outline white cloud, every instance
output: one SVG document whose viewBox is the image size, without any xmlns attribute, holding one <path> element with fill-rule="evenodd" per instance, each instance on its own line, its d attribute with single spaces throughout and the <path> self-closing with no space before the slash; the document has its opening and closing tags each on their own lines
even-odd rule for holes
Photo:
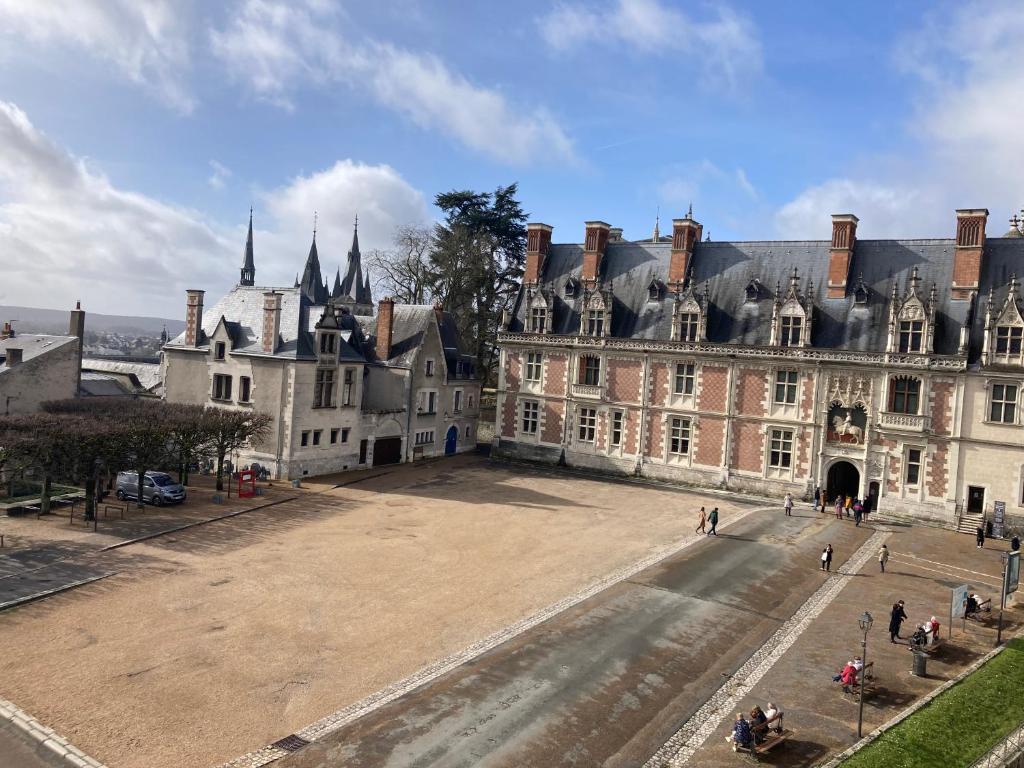
<svg viewBox="0 0 1024 768">
<path fill-rule="evenodd" d="M 13 41 L 27 38 L 40 44 L 57 44 L 80 49 L 101 60 L 112 62 L 126 78 L 154 90 L 160 99 L 179 111 L 189 113 L 194 107 L 194 101 L 183 81 L 190 62 L 187 19 L 190 9 L 176 0 L 79 0 L 63 3 L 34 0 L 0 0 L 0 41 L 5 35 Z"/>
<path fill-rule="evenodd" d="M 1008 228 L 1006 218 L 1024 202 L 1024 154 L 1021 150 L 1021 127 L 1024 123 L 1024 101 L 1020 96 L 1020 74 L 1024 69 L 1024 50 L 1017 30 L 1020 7 L 1016 2 L 972 2 L 955 8 L 946 6 L 927 12 L 917 33 L 897 44 L 897 66 L 917 79 L 916 107 L 906 130 L 916 146 L 912 161 L 884 156 L 869 157 L 837 178 L 812 186 L 780 209 L 775 220 L 779 231 L 790 237 L 826 236 L 830 213 L 853 212 L 861 218 L 858 233 L 875 237 L 952 236 L 955 228 L 955 209 L 988 207 L 992 212 L 987 234 L 1001 236 Z"/>
<path fill-rule="evenodd" d="M 219 190 L 224 188 L 227 180 L 232 176 L 232 171 L 222 164 L 215 160 L 210 160 L 209 164 L 212 170 L 211 174 L 208 178 L 207 183 L 213 188 Z"/>
<path fill-rule="evenodd" d="M 46 138 L 15 104 L 0 103 L 0 303 L 69 309 L 80 298 L 86 311 L 181 317 L 185 288 L 204 288 L 214 300 L 238 279 L 247 221 L 243 212 L 228 226 L 206 219 L 201 213 L 118 188 L 106 176 Z M 263 211 L 257 210 L 256 258 L 257 282 L 269 285 L 291 285 L 295 271 L 302 269 L 309 244 L 313 210 L 320 211 L 319 250 L 325 272 L 342 263 L 351 241 L 351 222 L 356 212 L 360 217 L 360 240 L 363 251 L 388 245 L 395 224 L 425 221 L 428 209 L 423 196 L 389 166 L 369 166 L 345 160 L 324 171 L 300 177 L 260 196 Z"/>
<path fill-rule="evenodd" d="M 752 22 L 723 4 L 713 5 L 713 14 L 709 19 L 698 20 L 657 0 L 616 0 L 608 6 L 562 2 L 537 21 L 544 41 L 556 52 L 583 49 L 593 42 L 619 41 L 642 53 L 678 56 L 682 54 L 690 56 L 698 66 L 703 85 L 739 90 L 744 80 L 761 72 L 762 64 L 761 44 Z"/>
<path fill-rule="evenodd" d="M 505 163 L 520 164 L 547 159 L 574 161 L 573 143 L 550 113 L 534 107 L 527 115 L 514 107 L 499 90 L 474 84 L 436 57 L 404 50 L 389 44 L 364 38 L 352 42 L 343 36 L 344 15 L 327 0 L 315 0 L 301 4 L 286 4 L 269 0 L 246 0 L 225 29 L 211 32 L 211 47 L 235 79 L 246 83 L 258 97 L 286 108 L 292 108 L 290 92 L 306 83 L 321 86 L 340 83 L 363 90 L 382 105 L 404 115 L 420 127 L 438 130 L 472 149 Z"/>
<path fill-rule="evenodd" d="M 735 173 L 736 181 L 738 186 L 753 199 L 757 200 L 759 196 L 757 191 L 753 184 L 749 180 L 743 168 L 736 168 Z"/>
</svg>

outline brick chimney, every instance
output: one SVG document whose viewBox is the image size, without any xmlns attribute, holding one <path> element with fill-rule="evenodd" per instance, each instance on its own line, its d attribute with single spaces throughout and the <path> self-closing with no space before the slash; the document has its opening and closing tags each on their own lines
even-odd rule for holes
<svg viewBox="0 0 1024 768">
<path fill-rule="evenodd" d="M 274 354 L 280 334 L 280 326 L 282 294 L 272 291 L 264 292 L 263 317 L 263 324 L 261 340 L 262 351 L 266 354 Z"/>
<path fill-rule="evenodd" d="M 69 325 L 69 335 L 75 336 L 78 340 L 78 345 L 77 360 L 78 358 L 76 388 L 75 392 L 77 397 L 80 390 L 81 372 L 84 342 L 85 316 L 85 312 L 81 310 L 80 301 L 77 301 L 75 309 L 70 312 Z"/>
<path fill-rule="evenodd" d="M 8 347 L 6 350 L 6 365 L 8 368 L 12 368 L 22 363 L 23 357 L 23 352 L 22 348 Z"/>
<path fill-rule="evenodd" d="M 673 219 L 673 234 L 668 277 L 668 284 L 677 292 L 683 288 L 691 264 L 694 246 L 701 238 L 702 226 L 688 214 L 685 218 Z"/>
<path fill-rule="evenodd" d="M 587 221 L 585 225 L 585 233 L 583 263 L 581 278 L 583 282 L 591 287 L 596 285 L 600 269 L 600 264 L 603 259 L 610 232 L 610 225 L 601 221 Z"/>
<path fill-rule="evenodd" d="M 856 237 L 856 229 L 859 219 L 854 214 L 832 214 L 833 223 L 827 287 L 827 298 L 845 298 L 850 268 Z"/>
<path fill-rule="evenodd" d="M 982 259 L 985 241 L 985 232 L 988 213 L 988 209 L 957 209 L 957 225 L 952 284 L 952 299 L 969 299 L 979 286 Z"/>
<path fill-rule="evenodd" d="M 393 330 L 394 300 L 388 296 L 379 301 L 376 328 L 376 354 L 379 360 L 386 360 L 390 358 L 390 351 L 392 342 Z"/>
<path fill-rule="evenodd" d="M 543 223 L 529 223 L 527 227 L 527 240 L 526 261 L 523 282 L 530 285 L 536 285 L 543 270 L 545 258 L 550 244 L 553 228 Z"/>
<path fill-rule="evenodd" d="M 3 326 L 0 330 L 0 340 L 11 338 L 15 336 L 14 330 L 10 322 L 11 321 L 5 321 Z"/>
<path fill-rule="evenodd" d="M 433 307 L 436 321 L 439 327 L 442 323 L 443 319 L 444 308 L 442 303 L 438 301 L 439 302 L 435 302 Z"/>
<path fill-rule="evenodd" d="M 190 289 L 186 291 L 186 313 L 185 344 L 193 347 L 198 346 L 202 333 L 203 299 L 205 292 L 201 290 Z"/>
</svg>

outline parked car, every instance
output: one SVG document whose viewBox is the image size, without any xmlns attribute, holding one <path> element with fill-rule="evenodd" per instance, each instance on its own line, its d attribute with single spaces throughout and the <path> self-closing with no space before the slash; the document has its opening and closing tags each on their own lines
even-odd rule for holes
<svg viewBox="0 0 1024 768">
<path fill-rule="evenodd" d="M 147 471 L 144 476 L 143 491 L 143 501 L 158 506 L 168 503 L 180 503 L 186 499 L 186 492 L 184 487 L 165 472 Z M 138 498 L 138 473 L 127 471 L 118 473 L 116 494 L 118 499 Z"/>
</svg>

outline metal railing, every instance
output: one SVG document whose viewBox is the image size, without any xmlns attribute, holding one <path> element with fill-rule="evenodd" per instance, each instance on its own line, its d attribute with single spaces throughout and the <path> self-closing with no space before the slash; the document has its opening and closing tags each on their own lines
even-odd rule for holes
<svg viewBox="0 0 1024 768">
<path fill-rule="evenodd" d="M 1005 739 L 980 759 L 972 764 L 971 768 L 1024 768 L 1024 725 L 1014 731 Z"/>
</svg>

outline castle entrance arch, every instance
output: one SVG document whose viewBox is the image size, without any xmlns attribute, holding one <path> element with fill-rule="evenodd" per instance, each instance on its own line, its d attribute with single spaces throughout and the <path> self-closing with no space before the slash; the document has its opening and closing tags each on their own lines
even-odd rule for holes
<svg viewBox="0 0 1024 768">
<path fill-rule="evenodd" d="M 826 499 L 829 504 L 833 504 L 837 496 L 857 498 L 860 487 L 860 472 L 851 462 L 841 460 L 832 464 L 827 473 Z"/>
</svg>

